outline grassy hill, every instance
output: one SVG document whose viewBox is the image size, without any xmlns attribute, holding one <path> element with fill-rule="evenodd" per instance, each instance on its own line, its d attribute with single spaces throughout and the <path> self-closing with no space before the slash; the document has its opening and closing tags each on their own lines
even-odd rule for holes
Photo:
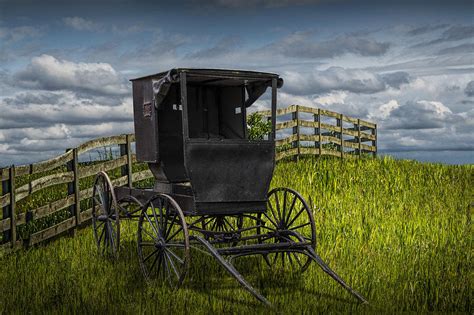
<svg viewBox="0 0 474 315">
<path fill-rule="evenodd" d="M 472 313 L 474 271 L 472 216 L 474 166 L 451 166 L 390 159 L 341 160 L 329 158 L 304 158 L 297 162 L 281 162 L 277 165 L 272 187 L 285 186 L 298 190 L 310 202 L 315 214 L 318 242 L 317 253 L 351 285 L 369 300 L 370 305 L 361 305 L 314 264 L 303 275 L 271 271 L 260 257 L 237 259 L 236 268 L 283 313 L 348 312 L 422 312 L 427 311 Z M 131 223 L 123 225 L 121 256 L 115 262 L 97 255 L 90 227 L 80 230 L 75 237 L 63 237 L 46 245 L 19 252 L 0 258 L 0 309 L 2 313 L 50 312 L 165 313 L 267 313 L 266 309 L 224 272 L 222 268 L 210 258 L 197 252 L 192 252 L 191 267 L 183 288 L 173 291 L 157 283 L 146 285 L 139 270 L 135 242 L 136 226 Z"/>
</svg>

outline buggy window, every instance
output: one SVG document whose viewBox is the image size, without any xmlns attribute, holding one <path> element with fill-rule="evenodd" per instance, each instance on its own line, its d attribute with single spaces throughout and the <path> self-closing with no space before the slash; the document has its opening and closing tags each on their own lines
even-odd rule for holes
<svg viewBox="0 0 474 315">
<path fill-rule="evenodd" d="M 245 95 L 243 86 L 212 86 L 188 85 L 187 89 L 188 101 L 188 111 L 189 133 L 190 138 L 225 139 L 246 139 L 246 134 L 245 107 L 244 109 Z"/>
</svg>

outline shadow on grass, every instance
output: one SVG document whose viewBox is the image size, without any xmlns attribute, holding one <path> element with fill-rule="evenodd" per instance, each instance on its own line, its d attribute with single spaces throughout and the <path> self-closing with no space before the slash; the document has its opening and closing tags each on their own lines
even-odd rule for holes
<svg viewBox="0 0 474 315">
<path fill-rule="evenodd" d="M 304 286 L 304 274 L 297 272 L 292 273 L 288 272 L 282 274 L 281 271 L 275 271 L 265 264 L 264 260 L 259 256 L 248 256 L 250 257 L 241 258 L 234 262 L 234 265 L 241 275 L 261 294 L 265 296 L 265 292 L 271 292 L 270 296 L 285 296 L 291 291 L 311 295 L 312 298 L 321 299 L 326 299 L 331 301 L 353 306 L 360 304 L 354 299 L 337 296 L 319 291 L 313 288 L 308 288 Z M 201 293 L 206 293 L 216 298 L 232 303 L 237 303 L 248 306 L 249 302 L 248 299 L 239 299 L 234 296 L 220 294 L 226 290 L 234 290 L 238 289 L 245 290 L 227 271 L 210 257 L 201 254 L 200 259 L 194 259 L 191 263 L 191 267 L 190 272 L 198 272 L 193 276 L 188 274 L 188 278 L 194 278 L 184 284 L 186 288 Z M 264 305 L 255 300 L 251 305 L 253 307 L 262 307 Z M 341 287 L 341 296 L 345 290 Z M 328 281 L 333 281 L 328 275 Z"/>
<path fill-rule="evenodd" d="M 304 299 L 327 300 L 329 304 L 335 303 L 353 308 L 359 303 L 351 297 L 345 298 L 339 295 L 322 292 L 315 288 L 304 286 L 305 273 L 296 272 L 292 273 L 288 270 L 272 270 L 260 256 L 250 256 L 237 259 L 233 263 L 236 268 L 249 283 L 261 294 L 266 297 L 268 296 L 273 304 L 277 306 L 282 303 L 278 298 L 294 294 Z M 234 291 L 247 292 L 214 258 L 192 249 L 191 254 L 190 268 L 182 286 L 183 289 L 193 291 L 197 294 L 211 297 L 247 310 L 266 310 L 265 306 L 248 293 L 242 295 Z M 165 285 L 154 281 L 148 285 L 142 275 L 139 266 L 135 239 L 129 239 L 121 241 L 120 255 L 117 260 L 102 257 L 104 264 L 111 264 L 116 271 L 122 273 L 130 291 L 145 291 L 151 286 L 159 291 L 173 293 L 170 289 L 161 290 Z M 346 294 L 341 286 L 341 295 Z M 327 282 L 333 281 L 328 275 Z M 318 268 L 315 264 L 309 268 Z M 319 269 L 314 272 L 324 272 Z"/>
</svg>

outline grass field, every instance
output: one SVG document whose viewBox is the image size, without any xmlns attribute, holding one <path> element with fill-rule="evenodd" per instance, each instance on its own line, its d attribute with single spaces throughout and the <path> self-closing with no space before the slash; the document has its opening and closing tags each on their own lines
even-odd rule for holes
<svg viewBox="0 0 474 315">
<path fill-rule="evenodd" d="M 472 214 L 474 166 L 447 166 L 409 161 L 399 161 L 388 158 L 353 160 L 306 158 L 296 162 L 281 162 L 277 165 L 272 187 L 285 186 L 298 190 L 312 205 L 316 221 L 318 247 L 317 251 L 323 259 L 351 285 L 369 300 L 370 305 L 361 305 L 314 264 L 303 274 L 292 274 L 283 271 L 272 272 L 260 257 L 236 260 L 236 266 L 249 281 L 274 304 L 277 311 L 296 314 L 353 312 L 357 313 L 408 312 L 418 313 L 427 311 L 472 313 L 474 271 Z M 2 313 L 65 313 L 195 313 L 199 314 L 248 313 L 268 313 L 267 309 L 245 291 L 212 259 L 197 252 L 192 252 L 191 267 L 184 285 L 179 291 L 173 291 L 157 283 L 145 285 L 138 265 L 135 240 L 136 227 L 131 223 L 123 225 L 120 257 L 115 261 L 97 255 L 90 226 L 79 231 L 75 237 L 63 237 L 44 245 L 0 258 L 0 309 Z"/>
</svg>

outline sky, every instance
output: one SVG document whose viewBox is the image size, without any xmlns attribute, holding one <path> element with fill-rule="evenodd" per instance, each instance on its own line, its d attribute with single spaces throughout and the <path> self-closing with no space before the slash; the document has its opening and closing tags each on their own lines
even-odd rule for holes
<svg viewBox="0 0 474 315">
<path fill-rule="evenodd" d="M 124 0 L 46 1 L 0 0 L 0 166 L 31 163 L 47 159 L 90 139 L 102 136 L 133 132 L 133 111 L 130 79 L 179 67 L 243 69 L 279 73 L 285 82 L 278 95 L 279 107 L 297 104 L 327 109 L 378 123 L 378 153 L 404 158 L 453 164 L 474 163 L 474 1 L 413 1 L 275 0 L 132 1 Z M 269 100 L 264 98 L 256 104 L 258 110 L 269 107 Z"/>
</svg>

